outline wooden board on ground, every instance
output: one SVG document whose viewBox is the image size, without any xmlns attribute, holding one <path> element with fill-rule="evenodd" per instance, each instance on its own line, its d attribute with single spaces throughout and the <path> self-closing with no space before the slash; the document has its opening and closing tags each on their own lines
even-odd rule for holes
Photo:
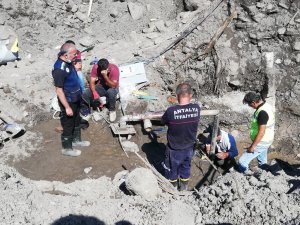
<svg viewBox="0 0 300 225">
<path fill-rule="evenodd" d="M 123 127 L 120 127 L 118 123 L 113 123 L 111 124 L 110 125 L 110 126 L 114 134 L 119 135 L 125 135 L 132 134 L 136 134 L 136 132 L 133 126 L 134 125 L 127 125 Z"/>
</svg>

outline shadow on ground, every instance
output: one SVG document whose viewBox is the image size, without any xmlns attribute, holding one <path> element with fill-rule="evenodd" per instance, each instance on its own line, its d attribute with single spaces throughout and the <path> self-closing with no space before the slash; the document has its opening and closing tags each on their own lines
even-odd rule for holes
<svg viewBox="0 0 300 225">
<path fill-rule="evenodd" d="M 105 225 L 105 223 L 95 217 L 79 215 L 75 215 L 71 214 L 70 215 L 60 218 L 50 224 L 53 225 Z M 133 225 L 129 221 L 123 220 L 115 223 L 115 225 Z"/>
</svg>

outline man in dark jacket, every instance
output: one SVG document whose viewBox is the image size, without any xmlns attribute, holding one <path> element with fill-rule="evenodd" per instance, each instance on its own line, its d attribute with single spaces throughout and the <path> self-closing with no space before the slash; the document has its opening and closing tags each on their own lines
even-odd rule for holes
<svg viewBox="0 0 300 225">
<path fill-rule="evenodd" d="M 162 118 L 162 122 L 166 124 L 168 127 L 167 137 L 168 141 L 166 149 L 166 157 L 163 166 L 165 169 L 165 177 L 176 187 L 181 191 L 183 190 L 187 190 L 189 178 L 190 177 L 191 161 L 193 155 L 194 147 L 196 140 L 198 124 L 200 119 L 200 109 L 199 105 L 190 103 L 192 96 L 192 90 L 190 85 L 186 83 L 182 83 L 177 86 L 176 93 L 179 104 L 168 108 Z"/>
<path fill-rule="evenodd" d="M 75 68 L 72 63 L 75 58 L 77 54 L 77 50 L 74 44 L 70 43 L 66 43 L 62 45 L 62 46 L 58 55 L 58 58 L 54 65 L 52 72 L 52 74 L 60 108 L 61 108 L 61 124 L 63 128 L 63 132 L 61 136 L 62 146 L 62 154 L 69 156 L 79 156 L 82 152 L 79 150 L 73 149 L 73 146 L 88 146 L 91 144 L 87 141 L 81 141 L 81 135 L 80 122 L 79 109 L 81 98 L 82 91 L 81 91 L 79 79 Z"/>
</svg>

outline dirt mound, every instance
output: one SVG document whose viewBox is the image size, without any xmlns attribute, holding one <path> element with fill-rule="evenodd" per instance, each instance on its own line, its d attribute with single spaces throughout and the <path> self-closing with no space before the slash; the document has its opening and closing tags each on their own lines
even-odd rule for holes
<svg viewBox="0 0 300 225">
<path fill-rule="evenodd" d="M 113 183 L 110 178 L 104 177 L 96 179 L 87 179 L 67 184 L 55 181 L 32 181 L 19 175 L 14 169 L 1 165 L 0 172 L 1 181 L 0 190 L 2 198 L 1 209 L 3 215 L 0 220 L 4 224 L 26 223 L 33 224 L 50 224 L 65 217 L 65 225 L 76 219 L 76 215 L 81 215 L 83 220 L 88 221 L 89 217 L 96 218 L 106 224 L 117 224 L 121 221 L 126 221 L 130 224 L 187 224 L 214 224 L 218 223 L 233 224 L 273 224 L 277 223 L 284 224 L 299 224 L 300 220 L 299 215 L 300 211 L 299 205 L 299 177 L 288 176 L 275 162 L 271 167 L 271 172 L 262 171 L 251 176 L 245 176 L 237 172 L 228 173 L 211 186 L 202 188 L 193 194 L 181 195 L 171 195 L 164 193 L 152 200 L 137 196 L 126 195 L 119 188 L 120 183 L 116 179 Z"/>
</svg>

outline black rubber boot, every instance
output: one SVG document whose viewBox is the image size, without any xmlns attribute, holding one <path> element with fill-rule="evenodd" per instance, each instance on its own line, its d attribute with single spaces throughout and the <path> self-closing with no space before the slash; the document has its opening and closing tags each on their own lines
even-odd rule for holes
<svg viewBox="0 0 300 225">
<path fill-rule="evenodd" d="M 189 180 L 187 179 L 181 179 L 180 177 L 179 182 L 179 191 L 187 191 L 188 189 L 188 184 Z"/>
<path fill-rule="evenodd" d="M 74 128 L 73 139 L 73 146 L 77 146 L 86 147 L 90 146 L 90 142 L 88 141 L 82 141 L 81 138 L 81 129 L 80 127 L 76 127 Z"/>
<path fill-rule="evenodd" d="M 176 189 L 177 191 L 178 187 L 178 180 L 169 180 L 173 187 L 174 186 Z"/>
<path fill-rule="evenodd" d="M 74 149 L 72 147 L 72 140 L 73 140 L 72 136 L 65 136 L 61 135 L 62 149 L 63 147 L 62 152 L 62 154 L 69 156 L 71 156 L 75 157 L 80 155 L 82 151 Z"/>
</svg>

